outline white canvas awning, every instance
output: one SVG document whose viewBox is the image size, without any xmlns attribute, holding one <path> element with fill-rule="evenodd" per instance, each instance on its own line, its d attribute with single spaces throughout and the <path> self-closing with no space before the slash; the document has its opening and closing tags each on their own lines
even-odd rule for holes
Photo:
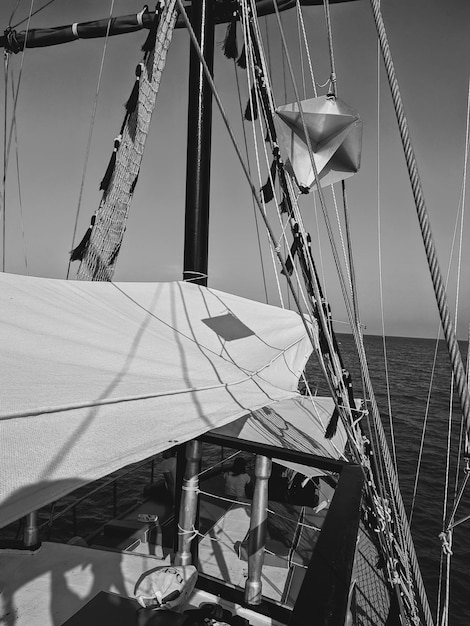
<svg viewBox="0 0 470 626">
<path fill-rule="evenodd" d="M 347 439 L 346 430 L 339 419 L 336 434 L 330 439 L 325 439 L 325 431 L 335 407 L 333 399 L 328 397 L 314 397 L 300 396 L 295 398 L 287 399 L 251 412 L 235 421 L 213 431 L 216 434 L 220 434 L 306 453 L 334 459 L 342 459 Z M 282 460 L 276 460 L 281 464 L 310 477 L 326 474 L 322 470 Z"/>
<path fill-rule="evenodd" d="M 298 379 L 312 350 L 299 314 L 188 283 L 108 283 L 67 281 L 0 274 L 0 370 L 3 389 L 0 404 L 0 527 L 62 496 L 80 486 L 235 419 L 250 411 L 296 395 Z"/>
</svg>

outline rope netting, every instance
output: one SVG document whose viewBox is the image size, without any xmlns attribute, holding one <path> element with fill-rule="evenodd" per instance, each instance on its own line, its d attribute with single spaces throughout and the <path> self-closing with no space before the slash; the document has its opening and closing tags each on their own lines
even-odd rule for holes
<svg viewBox="0 0 470 626">
<path fill-rule="evenodd" d="M 78 280 L 111 281 L 126 227 L 130 205 L 136 184 L 152 115 L 155 105 L 162 74 L 176 19 L 175 0 L 169 0 L 154 17 L 158 22 L 155 34 L 155 45 L 151 52 L 145 54 L 143 62 L 137 66 L 136 73 L 137 98 L 133 109 L 126 115 L 120 135 L 115 139 L 112 160 L 114 168 L 108 185 L 102 182 L 103 194 L 99 207 L 92 220 L 81 250 L 74 257 L 81 261 L 77 276 Z"/>
</svg>

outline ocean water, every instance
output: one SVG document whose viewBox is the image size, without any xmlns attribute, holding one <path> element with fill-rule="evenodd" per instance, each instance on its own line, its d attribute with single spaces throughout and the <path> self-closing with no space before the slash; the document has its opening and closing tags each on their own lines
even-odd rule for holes
<svg viewBox="0 0 470 626">
<path fill-rule="evenodd" d="M 416 550 L 433 615 L 436 615 L 441 559 L 441 544 L 439 536 L 443 526 L 443 506 L 445 493 L 450 402 L 450 367 L 445 342 L 439 342 L 419 479 L 411 527 Z M 405 506 L 408 513 L 411 509 L 423 424 L 428 396 L 436 342 L 428 339 L 390 337 L 386 341 L 391 410 L 399 480 Z M 470 622 L 470 519 L 455 528 L 453 540 L 450 611 L 449 626 L 468 626 Z M 381 337 L 366 336 L 364 340 L 372 381 L 386 431 L 390 433 L 383 341 Z M 454 400 L 451 432 L 450 475 L 450 495 L 445 517 L 447 520 L 454 500 L 457 461 L 459 453 L 460 421 L 458 400 Z M 356 397 L 360 396 L 362 387 L 353 338 L 349 335 L 338 335 L 342 357 L 352 375 Z M 326 388 L 318 374 L 318 368 L 312 359 L 307 370 L 309 380 L 318 382 L 318 394 L 326 393 Z M 470 480 L 455 518 L 460 519 L 470 514 Z M 459 345 L 465 362 L 467 343 Z M 460 486 L 463 476 L 460 470 L 458 477 Z"/>
</svg>

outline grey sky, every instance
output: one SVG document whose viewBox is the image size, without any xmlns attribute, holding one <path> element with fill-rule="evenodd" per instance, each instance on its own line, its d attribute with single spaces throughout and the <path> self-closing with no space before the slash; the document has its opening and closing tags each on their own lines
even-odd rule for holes
<svg viewBox="0 0 470 626">
<path fill-rule="evenodd" d="M 439 324 L 385 76 L 382 70 L 380 135 L 377 131 L 377 44 L 368 0 L 331 6 L 339 96 L 360 113 L 364 123 L 363 159 L 360 173 L 347 183 L 363 321 L 370 333 L 380 333 L 380 301 L 378 289 L 377 196 L 380 187 L 385 328 L 388 335 L 435 336 Z M 65 277 L 84 164 L 87 135 L 104 41 L 91 39 L 46 49 L 28 50 L 25 54 L 17 116 L 24 233 L 30 275 Z M 421 174 L 442 269 L 445 275 L 461 192 L 464 150 L 469 64 L 468 25 L 470 21 L 470 4 L 464 0 L 384 0 L 382 5 Z M 184 31 L 177 31 L 173 41 L 115 279 L 129 281 L 178 279 L 182 278 L 188 37 Z M 211 211 L 210 286 L 263 301 L 264 295 L 257 252 L 252 205 L 218 113 L 214 119 L 213 200 Z M 124 104 L 131 90 L 144 32 L 109 39 L 76 241 L 80 240 L 99 201 L 98 187 L 122 121 Z M 7 184 L 7 218 L 6 271 L 25 273 L 21 219 L 19 212 L 14 147 Z M 106 17 L 111 3 L 104 0 L 58 0 L 34 19 L 33 27 L 58 25 Z M 322 8 L 305 8 L 304 13 L 317 81 L 323 84 L 328 77 L 328 54 Z M 233 64 L 225 59 L 218 45 L 216 52 L 215 77 L 226 107 L 235 118 L 237 136 L 241 139 Z M 279 53 L 279 38 L 274 18 L 269 18 L 268 30 L 277 104 L 295 99 L 287 79 L 287 99 Z M 326 241 L 322 246 L 326 287 L 336 320 L 346 320 Z M 466 338 L 470 300 L 467 253 L 463 258 L 460 335 Z M 138 12 L 143 6 L 134 0 L 116 0 L 114 14 Z M 0 24 L 5 28 L 17 0 L 4 0 L 0 5 Z M 282 15 L 290 36 L 297 32 L 294 12 Z M 310 201 L 307 224 L 316 243 L 314 208 Z M 380 185 L 377 178 L 377 140 L 380 136 Z M 454 265 L 450 293 L 454 308 L 456 270 Z M 11 59 L 17 80 L 21 54 Z M 299 85 L 302 80 L 297 50 L 292 50 L 298 72 Z M 226 27 L 217 27 L 216 40 L 222 42 Z M 25 16 L 29 2 L 25 2 L 14 22 Z M 271 280 L 270 303 L 277 303 Z M 242 80 L 243 106 L 248 92 Z"/>
</svg>

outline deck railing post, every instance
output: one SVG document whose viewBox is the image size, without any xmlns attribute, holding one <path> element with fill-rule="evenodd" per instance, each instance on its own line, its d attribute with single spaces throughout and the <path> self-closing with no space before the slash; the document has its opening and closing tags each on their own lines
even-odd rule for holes
<svg viewBox="0 0 470 626">
<path fill-rule="evenodd" d="M 23 540 L 25 547 L 31 548 L 36 546 L 40 543 L 39 538 L 39 532 L 37 522 L 37 511 L 33 511 L 25 517 L 25 524 L 23 536 Z"/>
<path fill-rule="evenodd" d="M 256 455 L 255 474 L 256 480 L 251 510 L 249 539 L 248 550 L 248 577 L 245 587 L 245 600 L 248 604 L 255 605 L 260 604 L 262 600 L 262 589 L 261 576 L 264 557 L 267 529 L 268 485 L 272 464 L 271 459 L 265 456 Z"/>
<path fill-rule="evenodd" d="M 178 550 L 175 556 L 175 564 L 180 565 L 188 565 L 192 563 L 192 558 L 191 545 L 196 524 L 198 504 L 199 473 L 202 447 L 202 443 L 196 439 L 186 444 L 186 465 L 182 488 L 181 500 L 179 516 L 178 541 Z"/>
</svg>

